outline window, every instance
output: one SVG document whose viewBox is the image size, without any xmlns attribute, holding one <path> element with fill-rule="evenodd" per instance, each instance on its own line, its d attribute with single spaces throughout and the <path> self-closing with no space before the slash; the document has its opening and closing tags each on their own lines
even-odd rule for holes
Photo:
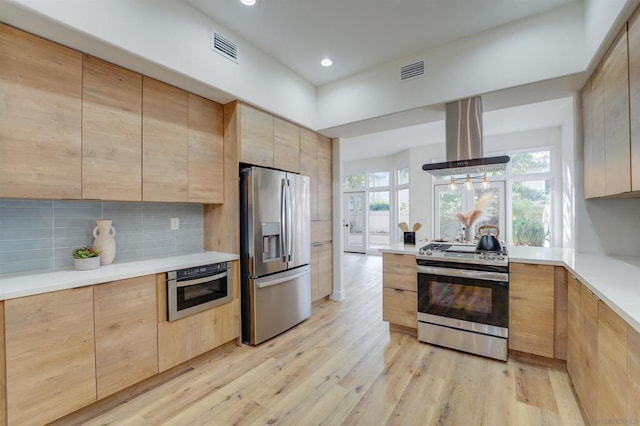
<svg viewBox="0 0 640 426">
<path fill-rule="evenodd" d="M 344 177 L 343 186 L 344 189 L 361 189 L 365 187 L 365 175 L 366 174 L 362 173 L 347 175 Z"/>
<path fill-rule="evenodd" d="M 411 227 L 409 212 L 409 167 L 401 167 L 397 169 L 381 170 L 373 170 L 345 175 L 343 181 L 344 203 L 343 207 L 345 218 L 345 251 L 363 252 L 374 251 L 383 246 L 402 241 L 403 235 L 396 225 L 400 222 L 405 222 Z"/>
<path fill-rule="evenodd" d="M 514 245 L 535 246 L 539 247 L 549 246 L 551 195 L 550 197 L 551 182 L 550 178 L 543 180 L 516 180 L 512 182 L 512 239 Z"/>
<path fill-rule="evenodd" d="M 409 184 L 409 169 L 408 167 L 404 167 L 397 170 L 397 184 L 398 186 L 407 185 Z"/>
<path fill-rule="evenodd" d="M 518 152 L 511 155 L 511 193 L 512 215 L 511 228 L 512 244 L 530 246 L 550 246 L 551 237 L 551 189 L 552 185 L 551 164 L 551 151 L 547 149 L 534 151 Z"/>
<path fill-rule="evenodd" d="M 397 209 L 396 214 L 396 223 L 404 222 L 408 224 L 410 230 L 412 226 L 410 221 L 409 208 L 409 167 L 398 168 L 396 175 L 396 205 Z M 396 241 L 400 242 L 403 241 L 403 233 L 398 231 Z"/>
<path fill-rule="evenodd" d="M 378 172 L 368 173 L 368 186 L 372 188 L 383 187 L 390 187 L 390 175 L 389 171 L 382 171 Z"/>
<path fill-rule="evenodd" d="M 368 234 L 369 240 L 369 249 L 376 249 L 390 244 L 390 214 L 389 191 L 373 191 L 369 193 L 369 201 L 368 216 L 369 230 Z"/>
<path fill-rule="evenodd" d="M 463 223 L 458 219 L 457 213 L 466 214 L 478 208 L 482 210 L 482 215 L 472 224 L 471 235 L 474 235 L 478 227 L 485 224 L 491 224 L 499 227 L 501 234 L 500 239 L 506 240 L 507 244 L 533 246 L 550 246 L 552 239 L 552 190 L 553 186 L 552 163 L 552 149 L 537 149 L 510 153 L 511 160 L 505 173 L 487 174 L 490 186 L 484 190 L 480 183 L 481 177 L 476 177 L 471 190 L 465 188 L 460 179 L 456 180 L 456 189 L 451 189 L 447 183 L 449 178 L 437 180 L 434 184 L 434 238 L 451 240 L 462 237 Z"/>
<path fill-rule="evenodd" d="M 458 214 L 469 217 L 474 210 L 478 210 L 482 212 L 471 224 L 470 232 L 466 235 L 474 236 L 479 226 L 489 224 L 497 226 L 500 230 L 505 230 L 505 197 L 504 182 L 497 181 L 490 183 L 488 188 L 483 188 L 481 183 L 474 183 L 471 190 L 466 189 L 462 184 L 455 189 L 451 189 L 448 184 L 435 184 L 435 215 L 437 226 L 435 230 L 435 239 L 451 240 L 461 239 L 465 234 L 466 223 L 464 223 L 458 218 Z"/>
</svg>

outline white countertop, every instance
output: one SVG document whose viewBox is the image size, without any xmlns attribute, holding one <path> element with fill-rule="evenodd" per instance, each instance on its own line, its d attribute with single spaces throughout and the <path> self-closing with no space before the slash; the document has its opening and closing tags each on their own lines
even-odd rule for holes
<svg viewBox="0 0 640 426">
<path fill-rule="evenodd" d="M 577 253 L 572 249 L 508 246 L 509 262 L 556 265 L 565 267 L 572 274 L 599 298 L 632 326 L 636 331 L 640 332 L 640 258 L 629 258 Z M 381 252 L 415 255 L 420 247 L 424 245 L 409 246 L 399 243 L 380 249 Z"/>
<path fill-rule="evenodd" d="M 159 273 L 207 264 L 229 261 L 239 259 L 239 255 L 233 254 L 207 251 L 190 254 L 111 264 L 87 271 L 77 271 L 70 269 L 38 273 L 25 273 L 0 275 L 0 300 L 4 300 L 43 293 L 97 284 L 146 275 Z"/>
</svg>

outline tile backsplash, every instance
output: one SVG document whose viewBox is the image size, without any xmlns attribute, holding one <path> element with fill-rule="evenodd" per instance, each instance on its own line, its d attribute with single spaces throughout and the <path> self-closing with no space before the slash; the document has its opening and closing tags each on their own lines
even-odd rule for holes
<svg viewBox="0 0 640 426">
<path fill-rule="evenodd" d="M 114 263 L 150 257 L 184 254 L 203 250 L 203 208 L 202 204 L 92 201 L 67 201 L 0 199 L 0 274 L 34 270 L 56 269 L 70 266 L 73 262 L 71 253 L 74 248 L 93 244 L 92 232 L 97 219 L 108 219 L 113 221 L 117 251 Z M 179 218 L 179 230 L 171 230 L 171 218 Z"/>
</svg>

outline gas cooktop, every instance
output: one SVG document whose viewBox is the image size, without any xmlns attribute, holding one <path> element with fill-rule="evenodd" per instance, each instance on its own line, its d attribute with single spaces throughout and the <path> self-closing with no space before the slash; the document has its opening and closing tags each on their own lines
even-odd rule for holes
<svg viewBox="0 0 640 426">
<path fill-rule="evenodd" d="M 416 259 L 428 260 L 432 259 L 435 261 L 446 261 L 483 264 L 500 265 L 507 265 L 508 259 L 506 248 L 499 252 L 482 252 L 477 250 L 475 245 L 471 244 L 455 243 L 430 243 L 420 248 Z"/>
</svg>

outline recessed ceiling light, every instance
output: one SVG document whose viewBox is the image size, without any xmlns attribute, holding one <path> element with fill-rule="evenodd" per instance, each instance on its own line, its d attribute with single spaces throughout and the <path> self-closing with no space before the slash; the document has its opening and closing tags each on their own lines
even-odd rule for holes
<svg viewBox="0 0 640 426">
<path fill-rule="evenodd" d="M 325 67 L 330 67 L 333 63 L 333 61 L 329 58 L 325 58 L 321 60 L 320 64 Z"/>
<path fill-rule="evenodd" d="M 247 6 L 252 6 L 256 4 L 256 0 L 240 0 L 242 4 L 243 4 Z"/>
</svg>

